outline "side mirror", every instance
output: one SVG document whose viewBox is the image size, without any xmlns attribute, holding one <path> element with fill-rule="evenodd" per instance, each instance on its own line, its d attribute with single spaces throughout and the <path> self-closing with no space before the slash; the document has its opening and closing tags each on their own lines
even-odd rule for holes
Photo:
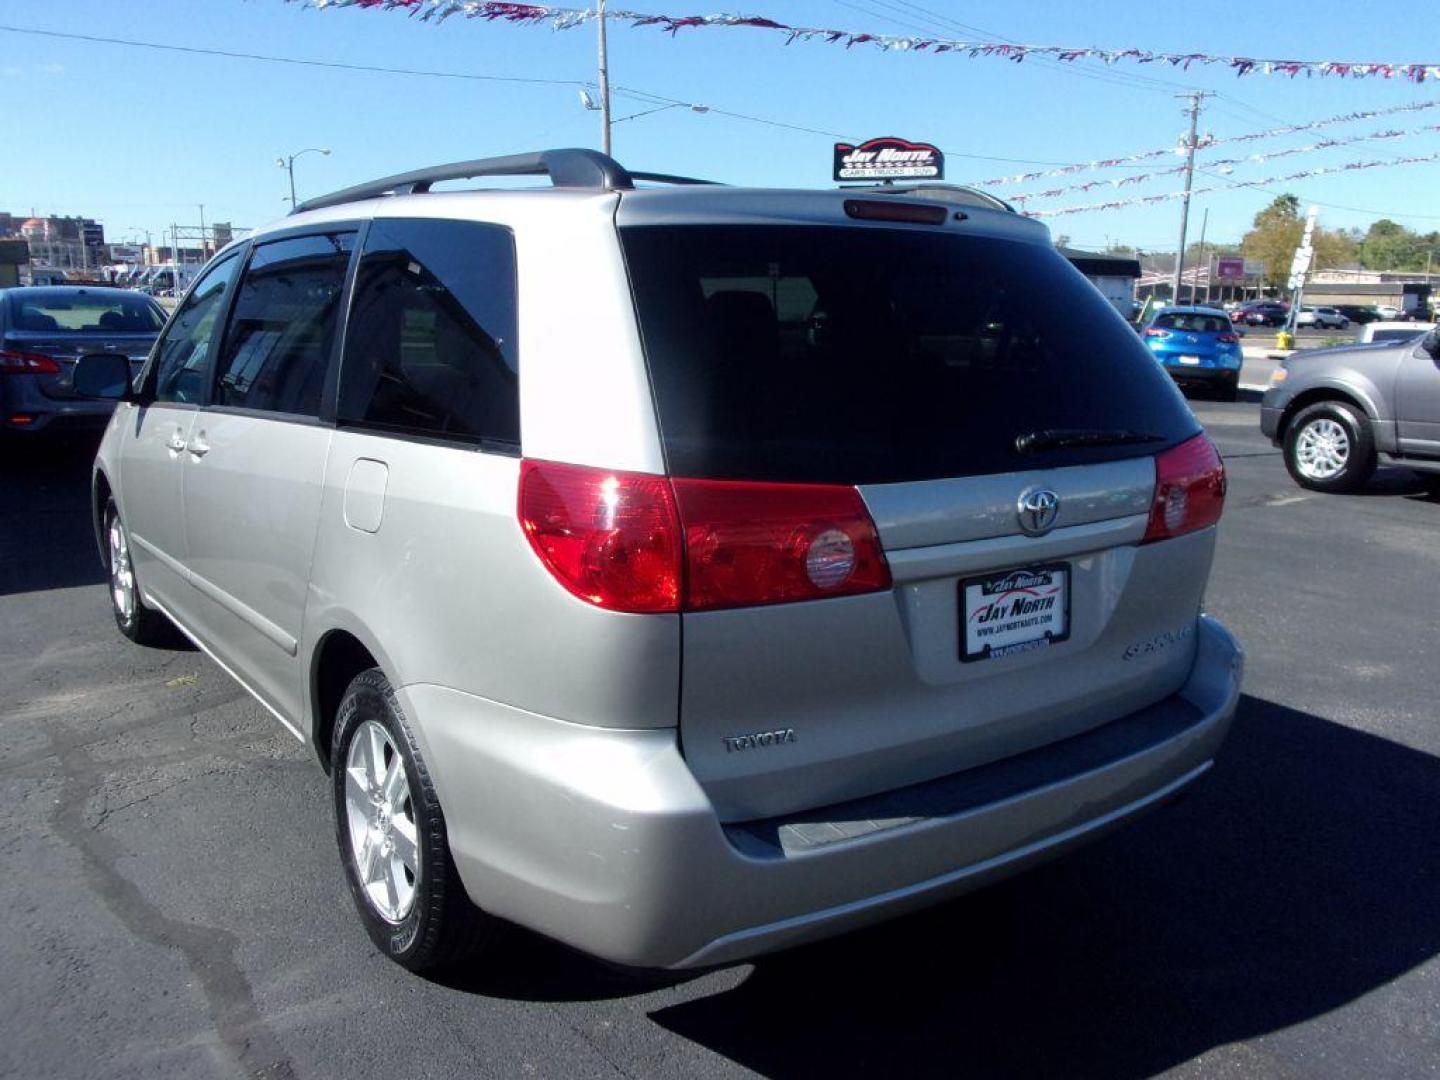
<svg viewBox="0 0 1440 1080">
<path fill-rule="evenodd" d="M 1440 360 L 1440 331 L 1432 330 L 1425 336 L 1421 342 L 1422 346 L 1431 357 Z"/>
<path fill-rule="evenodd" d="M 97 353 L 80 356 L 73 371 L 72 382 L 75 392 L 83 397 L 113 400 L 129 400 L 132 396 L 130 363 L 128 357 L 114 353 Z"/>
</svg>

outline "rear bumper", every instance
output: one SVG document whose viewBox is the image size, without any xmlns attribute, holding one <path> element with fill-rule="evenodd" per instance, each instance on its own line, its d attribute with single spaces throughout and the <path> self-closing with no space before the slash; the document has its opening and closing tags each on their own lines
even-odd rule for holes
<svg viewBox="0 0 1440 1080">
<path fill-rule="evenodd" d="M 1218 622 L 1201 618 L 1193 673 L 1177 694 L 1139 713 L 1034 752 L 925 784 L 779 821 L 722 825 L 682 758 L 672 732 L 600 730 L 554 721 L 439 687 L 412 685 L 400 691 L 445 806 L 452 855 L 469 894 L 483 908 L 606 959 L 633 966 L 683 968 L 726 963 L 852 929 L 963 893 L 1065 851 L 1180 790 L 1208 769 L 1226 733 L 1238 699 L 1243 662 L 1238 644 Z"/>
<path fill-rule="evenodd" d="M 1176 362 L 1172 363 L 1162 362 L 1163 369 L 1179 384 L 1190 384 L 1210 386 L 1238 384 L 1240 365 L 1230 366 L 1223 366 L 1219 364 L 1183 365 Z"/>
<path fill-rule="evenodd" d="M 88 399 L 51 398 L 40 391 L 34 375 L 0 375 L 0 431 L 24 434 L 46 431 L 97 431 L 104 428 L 114 410 L 114 402 Z"/>
</svg>

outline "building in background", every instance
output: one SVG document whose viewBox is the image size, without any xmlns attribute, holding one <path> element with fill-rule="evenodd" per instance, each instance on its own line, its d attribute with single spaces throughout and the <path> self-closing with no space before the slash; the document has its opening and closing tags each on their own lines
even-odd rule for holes
<svg viewBox="0 0 1440 1080">
<path fill-rule="evenodd" d="M 20 270 L 29 263 L 29 250 L 27 241 L 16 239 L 0 239 L 0 288 L 13 287 L 21 284 Z"/>
<path fill-rule="evenodd" d="M 23 217 L 3 211 L 0 215 L 0 240 L 22 240 L 27 244 L 29 265 L 26 277 L 48 281 L 65 280 L 71 277 L 103 276 L 102 269 L 110 259 L 105 246 L 104 226 L 96 220 L 80 217 Z"/>
<path fill-rule="evenodd" d="M 1136 282 L 1141 276 L 1141 266 L 1137 257 L 1090 252 L 1068 247 L 1057 247 L 1058 251 L 1087 278 L 1127 321 L 1133 318 L 1136 296 Z"/>
</svg>

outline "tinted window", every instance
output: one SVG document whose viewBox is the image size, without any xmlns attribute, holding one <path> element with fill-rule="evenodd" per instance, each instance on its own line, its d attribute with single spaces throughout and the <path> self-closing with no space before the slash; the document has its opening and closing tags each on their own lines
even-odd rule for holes
<svg viewBox="0 0 1440 1080">
<path fill-rule="evenodd" d="M 154 396 L 155 401 L 199 403 L 203 398 L 206 378 L 205 363 L 218 318 L 239 264 L 238 257 L 231 255 L 218 262 L 203 274 L 183 303 L 156 349 Z"/>
<path fill-rule="evenodd" d="M 214 401 L 218 405 L 310 416 L 318 414 L 329 361 L 333 351 L 342 290 L 353 243 L 353 233 L 287 239 L 256 247 L 242 279 L 224 342 Z"/>
<path fill-rule="evenodd" d="M 1156 452 L 1195 433 L 1197 425 L 1177 392 L 1133 332 L 1090 283 L 1045 245 L 909 230 L 792 226 L 658 226 L 623 229 L 623 239 L 671 472 L 694 477 L 849 483 L 917 480 L 1107 460 Z M 1021 456 L 1014 447 L 1019 434 L 1054 428 L 1120 428 L 1156 433 L 1162 441 L 1141 446 L 1073 448 Z"/>
<path fill-rule="evenodd" d="M 1233 331 L 1233 327 L 1228 318 L 1190 313 L 1162 314 L 1154 318 L 1153 327 L 1195 333 L 1229 333 Z"/>
<path fill-rule="evenodd" d="M 395 431 L 474 441 L 519 442 L 516 335 L 516 304 L 513 242 L 508 229 L 484 224 L 419 220 L 381 220 L 371 224 L 357 274 L 342 372 L 338 417 L 342 421 Z"/>
<path fill-rule="evenodd" d="M 117 289 L 113 290 L 30 290 L 15 295 L 12 301 L 13 325 L 19 331 L 46 332 L 157 333 L 163 325 L 164 314 L 153 301 Z"/>
</svg>

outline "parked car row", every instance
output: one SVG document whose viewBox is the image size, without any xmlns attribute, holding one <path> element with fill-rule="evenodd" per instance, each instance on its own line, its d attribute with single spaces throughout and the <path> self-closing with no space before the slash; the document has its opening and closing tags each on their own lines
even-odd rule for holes
<svg viewBox="0 0 1440 1080">
<path fill-rule="evenodd" d="M 1378 321 L 1407 321 L 1421 318 L 1417 313 L 1386 304 L 1374 305 L 1338 304 L 1334 305 L 1303 305 L 1296 317 L 1296 326 L 1323 329 L 1347 329 L 1350 323 L 1363 324 Z M 1288 324 L 1291 308 L 1290 303 L 1274 300 L 1244 301 L 1222 305 L 1236 325 L 1281 327 Z"/>
</svg>

